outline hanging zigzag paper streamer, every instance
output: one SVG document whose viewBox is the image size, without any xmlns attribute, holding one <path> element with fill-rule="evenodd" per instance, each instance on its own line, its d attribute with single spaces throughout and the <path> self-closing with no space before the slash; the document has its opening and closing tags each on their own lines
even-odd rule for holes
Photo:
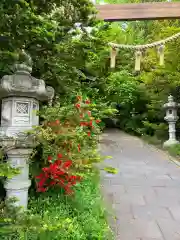
<svg viewBox="0 0 180 240">
<path fill-rule="evenodd" d="M 111 48 L 110 59 L 111 59 L 110 62 L 110 66 L 111 68 L 115 68 L 116 61 L 116 57 L 118 52 L 118 49 L 114 47 Z"/>
<path fill-rule="evenodd" d="M 135 71 L 140 71 L 141 62 L 142 58 L 142 54 L 141 50 L 137 50 L 135 53 Z"/>
<path fill-rule="evenodd" d="M 165 45 L 163 44 L 158 47 L 159 63 L 161 67 L 162 66 L 164 65 L 164 53 Z"/>
<path fill-rule="evenodd" d="M 167 38 L 163 40 L 148 44 L 142 45 L 133 45 L 119 44 L 109 43 L 112 49 L 111 54 L 111 67 L 114 68 L 115 66 L 115 60 L 118 50 L 118 48 L 133 50 L 135 51 L 135 69 L 136 71 L 140 71 L 141 60 L 142 56 L 142 51 L 151 48 L 158 48 L 159 60 L 161 61 L 159 62 L 161 66 L 164 65 L 164 52 L 165 44 L 171 41 L 176 40 L 179 36 L 180 38 L 180 33 L 177 33 L 172 36 Z"/>
</svg>

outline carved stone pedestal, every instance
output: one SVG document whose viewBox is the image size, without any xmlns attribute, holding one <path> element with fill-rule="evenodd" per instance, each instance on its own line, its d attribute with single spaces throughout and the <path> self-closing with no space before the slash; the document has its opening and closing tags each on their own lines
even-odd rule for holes
<svg viewBox="0 0 180 240">
<path fill-rule="evenodd" d="M 11 179 L 6 181 L 5 186 L 6 191 L 7 199 L 10 198 L 14 197 L 18 199 L 18 200 L 15 204 L 19 206 L 21 206 L 26 209 L 27 208 L 28 198 L 28 190 L 31 184 L 31 182 L 29 179 L 29 165 L 28 160 L 29 162 L 29 157 L 32 151 L 32 149 L 14 149 L 7 151 L 8 159 L 8 161 L 12 167 L 18 168 L 20 170 L 20 174 L 16 175 Z"/>
<path fill-rule="evenodd" d="M 172 122 L 174 121 L 169 121 L 169 139 L 166 141 L 165 141 L 163 146 L 166 147 L 168 147 L 172 145 L 179 144 L 179 142 L 180 141 L 176 140 L 176 126 L 175 128 L 176 121 Z"/>
</svg>

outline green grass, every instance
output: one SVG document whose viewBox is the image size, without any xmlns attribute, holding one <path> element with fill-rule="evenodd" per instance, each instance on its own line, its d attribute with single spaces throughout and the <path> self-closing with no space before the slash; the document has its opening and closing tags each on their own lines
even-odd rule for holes
<svg viewBox="0 0 180 240">
<path fill-rule="evenodd" d="M 30 194 L 29 209 L 28 217 L 32 218 L 24 221 L 18 231 L 10 237 L 0 237 L 3 240 L 16 240 L 14 239 L 22 240 L 67 240 L 109 240 L 113 239 L 112 235 L 106 220 L 106 211 L 103 205 L 99 187 L 99 177 L 97 173 L 94 173 L 85 178 L 83 182 L 76 187 L 76 191 L 74 197 L 66 197 L 58 190 L 53 191 L 36 195 L 33 190 Z M 29 224 L 29 228 L 25 226 Z M 22 227 L 23 223 L 25 227 Z"/>
<path fill-rule="evenodd" d="M 154 145 L 157 147 L 162 149 L 163 141 L 159 139 L 154 135 L 155 136 L 144 135 L 140 138 L 142 139 L 149 144 Z"/>
<path fill-rule="evenodd" d="M 176 157 L 177 160 L 180 161 L 180 144 L 176 144 L 165 148 L 170 154 L 171 155 L 174 157 Z"/>
</svg>

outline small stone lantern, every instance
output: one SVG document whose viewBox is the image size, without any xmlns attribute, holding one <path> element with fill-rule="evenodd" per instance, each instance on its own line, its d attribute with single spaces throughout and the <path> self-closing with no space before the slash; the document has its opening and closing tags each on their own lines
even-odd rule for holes
<svg viewBox="0 0 180 240">
<path fill-rule="evenodd" d="M 6 181 L 5 186 L 7 198 L 15 197 L 18 201 L 15 205 L 24 207 L 26 210 L 28 201 L 28 190 L 31 184 L 29 177 L 29 167 L 28 160 L 33 149 L 34 145 L 33 138 L 27 134 L 27 131 L 32 129 L 33 126 L 39 125 L 39 118 L 36 113 L 39 109 L 39 101 L 45 101 L 52 100 L 54 93 L 54 89 L 51 87 L 45 87 L 45 83 L 42 79 L 37 79 L 31 76 L 32 66 L 30 57 L 24 52 L 23 53 L 25 60 L 23 63 L 15 65 L 15 73 L 12 75 L 7 75 L 2 78 L 0 82 L 1 115 L 0 138 L 0 142 L 8 157 L 8 160 L 11 166 L 19 169 L 21 173 Z"/>
<path fill-rule="evenodd" d="M 175 102 L 174 101 L 173 96 L 170 95 L 168 98 L 168 102 L 163 106 L 166 111 L 166 115 L 164 119 L 168 122 L 169 126 L 169 140 L 167 140 L 164 144 L 165 148 L 166 147 L 179 143 L 176 139 L 176 130 L 175 126 L 178 119 L 177 112 L 177 110 L 180 105 Z"/>
</svg>

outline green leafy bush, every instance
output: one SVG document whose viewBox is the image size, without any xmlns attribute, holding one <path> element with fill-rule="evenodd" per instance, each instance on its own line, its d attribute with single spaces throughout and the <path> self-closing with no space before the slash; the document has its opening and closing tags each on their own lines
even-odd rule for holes
<svg viewBox="0 0 180 240">
<path fill-rule="evenodd" d="M 52 156 L 52 159 L 56 160 L 57 155 L 62 154 L 64 160 L 70 159 L 73 163 L 73 167 L 80 170 L 85 171 L 85 168 L 91 168 L 93 163 L 98 162 L 102 159 L 98 152 L 97 147 L 98 141 L 98 137 L 102 130 L 100 118 L 110 114 L 112 114 L 113 110 L 104 105 L 97 105 L 94 101 L 90 102 L 86 97 L 77 96 L 82 99 L 77 102 L 64 104 L 62 105 L 57 101 L 53 107 L 44 106 L 40 114 L 43 120 L 42 125 L 37 127 L 29 133 L 34 134 L 36 141 L 38 145 L 37 150 L 38 156 L 37 153 L 34 159 L 33 158 L 34 163 L 39 163 L 43 168 L 47 163 L 48 156 Z"/>
<path fill-rule="evenodd" d="M 1 222 L 0 237 L 3 240 L 45 240 L 43 239 L 50 240 L 72 239 L 85 240 L 89 239 L 100 240 L 109 240 L 114 238 L 106 221 L 106 211 L 103 205 L 102 198 L 100 194 L 99 183 L 99 175 L 95 172 L 90 172 L 85 178 L 81 185 L 77 186 L 74 197 L 70 197 L 64 196 L 57 188 L 46 193 L 39 195 L 36 194 L 33 189 L 30 192 L 29 208 L 27 214 L 21 214 L 13 208 L 6 210 L 7 209 L 1 206 L 0 215 Z"/>
</svg>

